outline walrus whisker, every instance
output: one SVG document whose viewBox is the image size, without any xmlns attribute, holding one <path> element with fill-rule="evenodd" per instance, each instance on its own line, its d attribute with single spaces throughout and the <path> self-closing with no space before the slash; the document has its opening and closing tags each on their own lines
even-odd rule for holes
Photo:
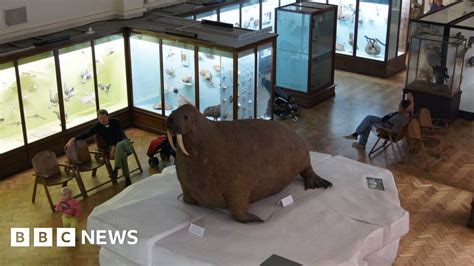
<svg viewBox="0 0 474 266">
<path fill-rule="evenodd" d="M 168 140 L 170 144 L 170 145 L 175 152 L 176 150 L 176 148 L 174 144 L 173 137 L 170 131 L 168 129 L 167 132 Z"/>
<path fill-rule="evenodd" d="M 178 145 L 181 150 L 185 155 L 189 156 L 189 154 L 185 148 L 182 137 L 182 134 L 177 134 L 177 137 L 176 135 Z"/>
</svg>

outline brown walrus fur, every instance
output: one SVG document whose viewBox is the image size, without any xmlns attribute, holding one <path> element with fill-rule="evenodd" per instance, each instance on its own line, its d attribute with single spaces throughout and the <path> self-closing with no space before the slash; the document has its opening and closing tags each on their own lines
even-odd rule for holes
<svg viewBox="0 0 474 266">
<path fill-rule="evenodd" d="M 187 155 L 175 144 L 177 151 L 176 165 L 177 175 L 182 188 L 185 202 L 189 204 L 196 204 L 207 207 L 228 208 L 233 218 L 240 222 L 261 222 L 260 218 L 248 212 L 250 203 L 277 193 L 290 184 L 299 173 L 304 179 L 305 189 L 321 187 L 326 188 L 333 185 L 316 175 L 311 166 L 309 153 L 303 141 L 293 132 L 284 126 L 274 121 L 254 120 L 243 120 L 214 122 L 209 120 L 204 116 L 192 105 L 183 105 L 173 112 L 166 121 L 167 131 L 173 135 L 181 133 Z"/>
</svg>

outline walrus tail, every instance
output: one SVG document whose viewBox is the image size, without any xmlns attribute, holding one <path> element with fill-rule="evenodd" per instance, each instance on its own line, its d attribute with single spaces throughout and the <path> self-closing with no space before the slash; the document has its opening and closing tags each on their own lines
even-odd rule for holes
<svg viewBox="0 0 474 266">
<path fill-rule="evenodd" d="M 320 177 L 316 174 L 312 168 L 310 162 L 307 166 L 300 174 L 303 177 L 304 181 L 305 190 L 307 189 L 322 188 L 327 189 L 325 188 L 332 187 L 332 183 Z"/>
</svg>

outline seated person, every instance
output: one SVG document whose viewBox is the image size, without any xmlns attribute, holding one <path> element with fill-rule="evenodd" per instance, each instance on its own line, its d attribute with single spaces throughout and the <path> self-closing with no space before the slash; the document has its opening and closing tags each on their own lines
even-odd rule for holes
<svg viewBox="0 0 474 266">
<path fill-rule="evenodd" d="M 359 141 L 352 144 L 353 147 L 364 150 L 371 130 L 374 126 L 377 130 L 378 133 L 380 129 L 382 129 L 387 132 L 398 134 L 400 134 L 402 128 L 408 124 L 409 120 L 413 115 L 414 109 L 414 101 L 413 97 L 410 92 L 407 96 L 407 100 L 402 100 L 399 105 L 399 111 L 387 115 L 382 118 L 380 117 L 369 115 L 364 118 L 357 128 L 355 132 L 349 135 L 344 138 L 357 140 L 359 136 Z"/>
<path fill-rule="evenodd" d="M 126 136 L 118 119 L 109 118 L 107 110 L 103 109 L 98 111 L 98 122 L 84 133 L 72 138 L 66 143 L 65 148 L 66 150 L 70 145 L 74 145 L 75 141 L 89 138 L 97 134 L 98 135 L 103 138 L 107 145 L 110 152 L 110 158 L 114 158 L 115 164 L 111 178 L 116 180 L 118 173 L 118 169 L 121 168 L 126 180 L 125 184 L 127 186 L 131 184 L 130 175 L 128 165 L 127 158 L 132 152 L 132 148 L 130 140 Z"/>
</svg>

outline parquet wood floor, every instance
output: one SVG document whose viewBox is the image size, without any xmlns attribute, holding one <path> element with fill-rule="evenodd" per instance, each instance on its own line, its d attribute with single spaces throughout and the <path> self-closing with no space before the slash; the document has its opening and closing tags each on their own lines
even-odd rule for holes
<svg viewBox="0 0 474 266">
<path fill-rule="evenodd" d="M 351 147 L 351 142 L 341 137 L 352 132 L 363 117 L 367 114 L 382 115 L 396 109 L 401 96 L 405 73 L 401 73 L 389 79 L 380 79 L 344 72 L 336 71 L 336 97 L 310 109 L 304 109 L 300 121 L 296 123 L 286 120 L 277 119 L 299 134 L 305 141 L 311 150 L 343 156 L 391 170 L 395 177 L 400 196 L 401 204 L 410 214 L 410 232 L 401 240 L 396 265 L 474 265 L 474 230 L 465 227 L 469 216 L 471 199 L 474 188 L 474 121 L 457 120 L 453 125 L 454 147 L 448 147 L 445 152 L 446 158 L 434 167 L 431 175 L 419 167 L 422 163 L 421 157 L 414 156 L 405 164 L 395 163 L 391 149 L 370 160 L 366 154 Z M 99 248 L 91 245 L 80 245 L 74 248 L 10 248 L 10 227 L 56 227 L 61 225 L 61 216 L 50 212 L 43 188 L 39 187 L 36 203 L 30 203 L 33 184 L 32 170 L 28 170 L 0 181 L 0 265 L 98 265 Z M 87 215 L 98 205 L 112 197 L 123 189 L 124 184 L 122 179 L 117 186 L 108 185 L 90 193 L 90 197 L 81 201 L 83 214 L 79 221 L 79 228 L 84 229 L 86 225 Z M 145 170 L 143 174 L 136 174 L 131 178 L 135 182 L 158 171 L 147 166 L 146 148 L 155 135 L 138 129 L 130 129 L 126 132 L 135 142 L 135 146 Z M 86 188 L 106 179 L 105 169 L 101 169 L 95 179 L 87 175 L 83 176 Z M 54 200 L 59 197 L 59 187 L 51 188 Z M 376 137 L 371 136 L 367 147 L 371 147 Z M 73 182 L 70 186 L 78 193 L 77 185 Z"/>
</svg>

